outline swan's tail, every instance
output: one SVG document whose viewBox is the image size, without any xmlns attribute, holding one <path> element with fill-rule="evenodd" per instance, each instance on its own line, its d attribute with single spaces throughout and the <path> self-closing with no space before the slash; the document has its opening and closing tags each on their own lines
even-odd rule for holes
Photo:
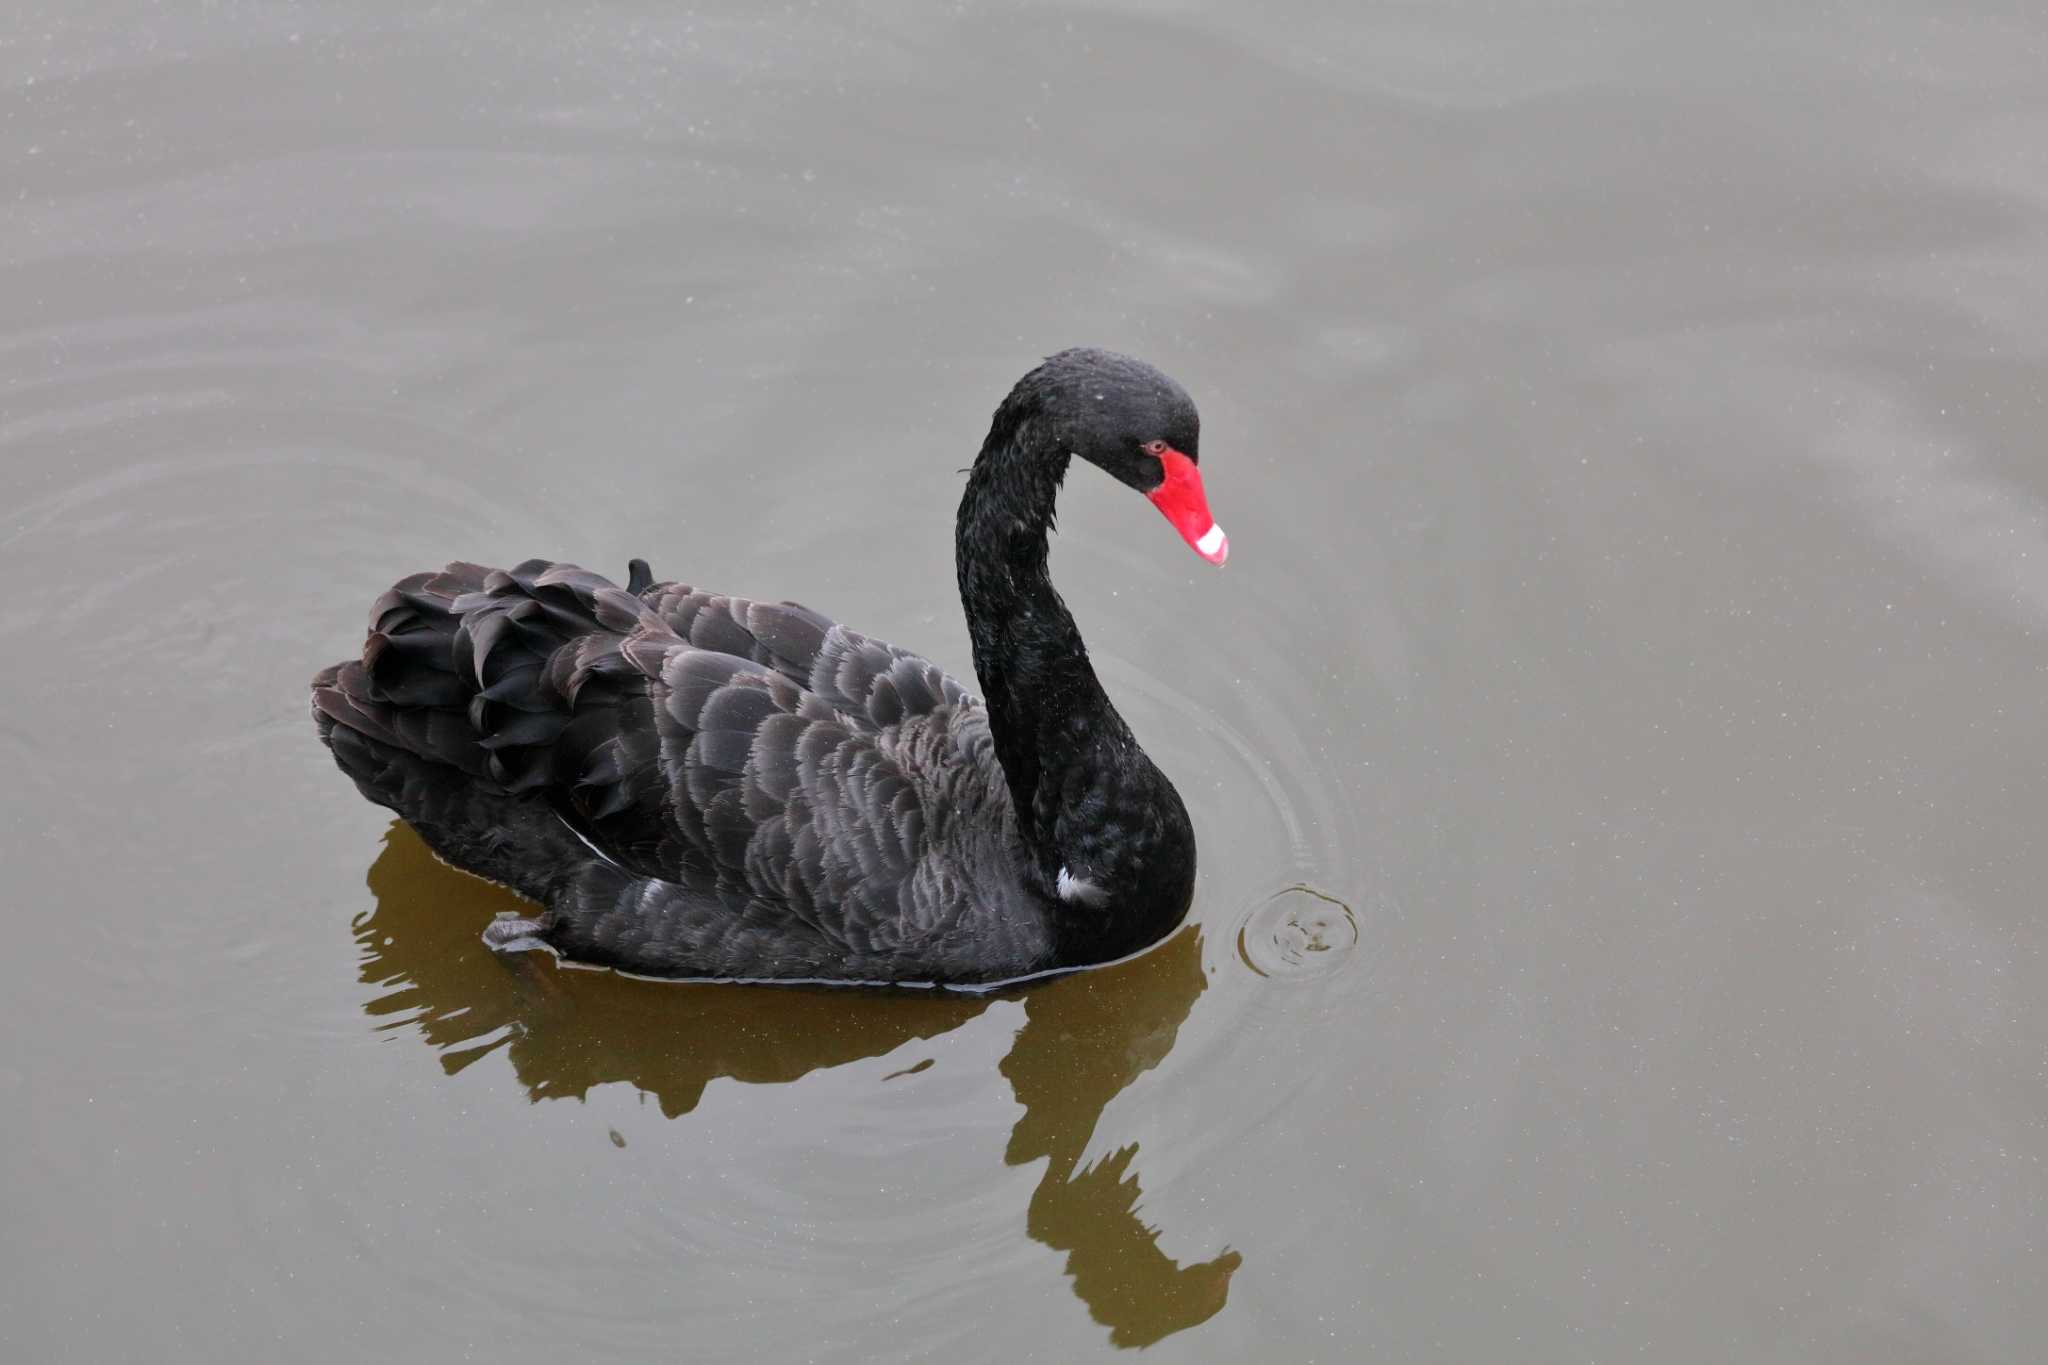
<svg viewBox="0 0 2048 1365">
<path fill-rule="evenodd" d="M 416 574 L 401 581 L 374 604 L 362 657 L 326 668 L 312 680 L 312 707 L 316 726 L 338 761 L 371 800 L 403 811 L 402 798 L 421 761 L 464 774 L 473 780 L 488 780 L 487 758 L 467 712 L 478 687 L 458 673 L 454 647 L 463 622 L 454 605 L 463 595 L 482 591 L 489 569 L 457 562 L 437 574 Z"/>
<path fill-rule="evenodd" d="M 587 860 L 588 852 L 536 792 L 550 780 L 549 746 L 569 717 L 548 665 L 560 653 L 568 665 L 589 645 L 617 645 L 618 633 L 636 624 L 646 607 L 602 577 L 568 566 L 529 560 L 508 573 L 462 562 L 402 580 L 374 604 L 362 657 L 325 668 L 311 681 L 312 712 L 321 737 L 366 798 L 400 813 L 446 860 L 539 899 L 556 872 Z"/>
</svg>

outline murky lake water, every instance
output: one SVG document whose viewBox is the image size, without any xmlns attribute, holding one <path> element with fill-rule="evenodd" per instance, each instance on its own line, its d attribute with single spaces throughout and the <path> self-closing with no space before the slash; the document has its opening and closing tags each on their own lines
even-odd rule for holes
<svg viewBox="0 0 2048 1365">
<path fill-rule="evenodd" d="M 1810 19 L 1723 5 L 836 7 L 137 6 L 37 3 L 0 30 L 0 832 L 12 940 L 0 969 L 0 1343 L 8 1360 L 1092 1359 L 1153 1342 L 1160 1360 L 2035 1361 L 2047 1336 L 2048 812 L 2048 18 L 1993 6 L 1871 5 Z M 396 576 L 446 561 L 547 555 L 805 602 L 965 672 L 949 518 L 994 400 L 1040 354 L 1078 342 L 1136 351 L 1184 381 L 1205 412 L 1204 468 L 1234 556 L 1219 575 L 1092 469 L 1070 481 L 1053 565 L 1121 709 L 1188 801 L 1203 851 L 1191 929 L 1116 970 L 986 1000 L 668 987 L 493 960 L 476 935 L 508 897 L 441 868 L 335 771 L 306 718 L 306 678 L 359 645 L 366 606 Z"/>
</svg>

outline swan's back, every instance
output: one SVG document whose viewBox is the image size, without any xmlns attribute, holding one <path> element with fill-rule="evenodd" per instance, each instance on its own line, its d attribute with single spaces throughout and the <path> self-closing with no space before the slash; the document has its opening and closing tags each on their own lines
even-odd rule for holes
<svg viewBox="0 0 2048 1365">
<path fill-rule="evenodd" d="M 398 811 L 450 860 L 544 903 L 547 942 L 574 958 L 670 975 L 986 980 L 1037 970 L 1053 952 L 1045 911 L 1019 879 L 1023 858 L 983 707 L 930 661 L 857 634 L 796 603 L 763 603 L 662 583 L 633 592 L 575 566 L 532 560 L 508 572 L 460 563 L 401 581 L 375 604 L 362 660 L 334 666 L 314 680 L 314 706 L 324 738 L 367 796 Z"/>
</svg>

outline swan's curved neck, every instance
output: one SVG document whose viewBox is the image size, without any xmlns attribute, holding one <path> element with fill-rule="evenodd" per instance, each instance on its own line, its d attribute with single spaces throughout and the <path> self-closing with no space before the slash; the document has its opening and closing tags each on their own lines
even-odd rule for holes
<svg viewBox="0 0 2048 1365">
<path fill-rule="evenodd" d="M 1151 942 L 1183 915 L 1193 889 L 1193 831 L 1179 795 L 1144 753 L 1098 682 L 1074 622 L 1047 575 L 1048 542 L 1057 494 L 1069 464 L 1069 450 L 1027 413 L 1017 416 L 1006 403 L 972 469 L 956 522 L 956 561 L 961 594 L 997 757 L 1010 790 L 1017 826 L 1041 893 L 1067 905 L 1058 921 L 1064 961 L 1103 961 Z"/>
<path fill-rule="evenodd" d="M 1129 740 L 1129 733 L 1102 690 L 1071 614 L 1053 587 L 1046 568 L 1055 501 L 1071 457 L 1025 419 L 1005 422 L 1001 413 L 971 471 L 956 521 L 956 564 L 961 595 L 997 755 L 1010 788 L 1021 835 L 1042 856 L 1052 857 L 1059 775 L 1087 762 L 1106 736 Z"/>
</svg>

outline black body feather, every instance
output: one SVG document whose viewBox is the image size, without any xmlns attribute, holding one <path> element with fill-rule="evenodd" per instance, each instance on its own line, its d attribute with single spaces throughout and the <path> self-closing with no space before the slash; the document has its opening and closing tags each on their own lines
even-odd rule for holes
<svg viewBox="0 0 2048 1365">
<path fill-rule="evenodd" d="M 796 603 L 763 603 L 660 582 L 636 559 L 626 588 L 573 566 L 532 559 L 507 572 L 462 563 L 400 581 L 373 606 L 364 653 L 315 677 L 312 705 L 322 738 L 367 798 L 396 810 L 450 863 L 517 890 L 546 908 L 509 946 L 551 948 L 572 959 L 656 976 L 975 984 L 1108 960 L 1157 941 L 1181 919 L 1192 891 L 1195 845 L 1183 805 L 1101 691 L 1076 629 L 1044 571 L 1054 501 L 1072 451 L 1141 488 L 1147 471 L 1119 458 L 1157 428 L 1193 455 L 1193 404 L 1151 367 L 1099 352 L 1064 352 L 1024 379 L 1002 405 L 968 482 L 956 527 L 959 581 L 986 705 L 926 659 L 855 633 Z"/>
</svg>

